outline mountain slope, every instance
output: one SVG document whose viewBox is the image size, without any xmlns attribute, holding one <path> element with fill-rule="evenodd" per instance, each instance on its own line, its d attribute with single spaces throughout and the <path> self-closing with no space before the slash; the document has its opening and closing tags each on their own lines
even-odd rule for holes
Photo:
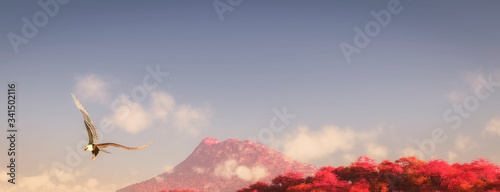
<svg viewBox="0 0 500 192">
<path fill-rule="evenodd" d="M 120 192 L 134 192 L 157 191 L 179 189 L 188 189 L 211 192 L 219 191 L 223 192 L 228 191 L 233 191 L 246 186 L 259 180 L 269 182 L 272 178 L 290 171 L 300 172 L 306 175 L 313 175 L 317 170 L 317 168 L 309 164 L 297 162 L 277 151 L 258 143 L 247 140 L 241 141 L 234 139 L 229 139 L 223 142 L 212 138 L 205 138 L 187 158 L 173 169 L 150 179 L 136 184 L 131 185 L 117 191 Z"/>
</svg>

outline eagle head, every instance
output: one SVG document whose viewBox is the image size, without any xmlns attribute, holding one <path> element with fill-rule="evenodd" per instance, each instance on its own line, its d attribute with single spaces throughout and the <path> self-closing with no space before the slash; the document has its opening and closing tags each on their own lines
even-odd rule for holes
<svg viewBox="0 0 500 192">
<path fill-rule="evenodd" d="M 89 150 L 87 151 L 92 151 L 93 147 L 93 144 L 90 144 L 86 146 L 84 150 L 86 151 Z"/>
</svg>

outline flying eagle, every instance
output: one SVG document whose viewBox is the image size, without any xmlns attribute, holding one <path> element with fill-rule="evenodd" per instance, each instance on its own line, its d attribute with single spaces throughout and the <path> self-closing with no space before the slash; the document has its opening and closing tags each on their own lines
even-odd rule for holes
<svg viewBox="0 0 500 192">
<path fill-rule="evenodd" d="M 110 153 L 105 150 L 102 149 L 111 146 L 125 149 L 130 150 L 139 150 L 146 147 L 154 142 L 151 142 L 142 146 L 134 148 L 129 147 L 121 145 L 114 143 L 103 143 L 97 144 L 95 143 L 99 140 L 99 136 L 95 126 L 90 116 L 83 106 L 73 93 L 71 93 L 72 96 L 75 104 L 82 114 L 84 119 L 84 123 L 86 127 L 88 133 L 89 141 L 88 145 L 86 146 L 84 150 L 86 151 L 88 150 L 92 152 L 92 160 L 96 160 L 95 159 L 99 152 L 100 151 L 107 153 Z"/>
</svg>

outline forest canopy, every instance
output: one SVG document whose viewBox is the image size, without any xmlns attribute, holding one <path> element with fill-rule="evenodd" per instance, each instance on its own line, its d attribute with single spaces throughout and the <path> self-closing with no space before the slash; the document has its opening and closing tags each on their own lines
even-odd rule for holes
<svg viewBox="0 0 500 192">
<path fill-rule="evenodd" d="M 284 175 L 276 176 L 270 184 L 259 181 L 245 188 L 238 190 L 238 192 L 332 192 L 357 191 L 361 192 L 378 191 L 386 192 L 393 191 L 500 191 L 500 167 L 492 163 L 485 159 L 478 159 L 471 162 L 462 164 L 458 163 L 451 164 L 440 159 L 427 161 L 420 160 L 414 157 L 403 157 L 393 162 L 386 160 L 378 164 L 372 159 L 366 156 L 361 156 L 349 166 L 345 167 L 341 166 L 336 168 L 329 166 L 323 167 L 313 176 L 304 177 L 301 173 L 290 172 Z"/>
</svg>

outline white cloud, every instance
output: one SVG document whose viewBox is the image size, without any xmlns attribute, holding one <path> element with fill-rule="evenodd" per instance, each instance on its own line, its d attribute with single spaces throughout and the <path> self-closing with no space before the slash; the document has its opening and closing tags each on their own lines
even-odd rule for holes
<svg viewBox="0 0 500 192">
<path fill-rule="evenodd" d="M 202 129 L 206 127 L 210 124 L 211 112 L 210 108 L 196 108 L 188 104 L 184 104 L 177 106 L 175 99 L 167 93 L 159 91 L 153 91 L 145 93 L 146 99 L 139 101 L 133 99 L 137 99 L 127 94 L 120 94 L 116 99 L 111 102 L 106 102 L 108 99 L 108 93 L 109 83 L 98 75 L 93 73 L 82 76 L 76 77 L 75 94 L 84 98 L 103 103 L 109 103 L 113 113 L 108 116 L 113 122 L 116 127 L 120 128 L 130 133 L 138 133 L 157 123 L 161 123 L 163 127 L 174 127 L 180 132 L 190 135 L 198 136 Z M 149 100 L 149 104 L 142 104 Z"/>
<path fill-rule="evenodd" d="M 247 181 L 251 181 L 253 182 L 258 181 L 266 177 L 268 174 L 265 168 L 261 166 L 248 167 L 243 165 L 239 165 L 241 166 L 238 166 L 235 172 L 236 176 L 243 180 Z"/>
<path fill-rule="evenodd" d="M 236 160 L 232 159 L 229 159 L 224 162 L 218 165 L 214 168 L 214 174 L 217 176 L 223 177 L 224 178 L 229 179 L 235 175 L 235 171 L 238 166 L 238 162 Z"/>
<path fill-rule="evenodd" d="M 57 176 L 58 180 L 64 183 L 67 182 L 75 181 L 77 177 L 81 176 L 82 175 L 88 174 L 88 170 L 73 170 L 71 171 L 69 170 L 55 169 L 50 170 L 52 171 L 51 174 L 53 174 Z"/>
<path fill-rule="evenodd" d="M 451 151 L 449 151 L 448 154 L 448 160 L 450 163 L 455 161 L 455 160 L 457 156 L 457 154 Z"/>
<path fill-rule="evenodd" d="M 124 94 L 123 94 L 118 97 L 113 105 L 115 112 L 111 116 L 111 118 L 117 127 L 121 128 L 130 133 L 137 133 L 158 122 L 165 127 L 175 127 L 180 132 L 195 136 L 199 135 L 202 129 L 210 124 L 210 109 L 207 108 L 197 109 L 189 105 L 184 104 L 180 106 L 176 106 L 176 102 L 174 98 L 165 92 L 152 92 L 149 94 L 150 98 L 149 108 L 138 102 L 130 101 L 130 97 Z"/>
<path fill-rule="evenodd" d="M 252 170 L 249 168 L 245 166 L 238 166 L 236 170 L 235 169 L 235 174 L 240 178 L 246 181 L 248 181 L 252 180 Z"/>
<path fill-rule="evenodd" d="M 251 181 L 257 181 L 262 179 L 268 176 L 268 173 L 265 167 L 259 166 L 254 166 L 256 167 L 252 167 L 252 173 L 253 177 L 252 175 L 253 180 Z"/>
<path fill-rule="evenodd" d="M 179 131 L 184 132 L 194 136 L 199 135 L 201 128 L 205 127 L 209 124 L 209 120 L 208 119 L 209 115 L 207 111 L 205 110 L 195 109 L 188 105 L 181 105 L 176 111 L 174 115 L 175 119 L 174 121 L 174 125 Z"/>
<path fill-rule="evenodd" d="M 258 181 L 266 177 L 268 174 L 267 170 L 262 166 L 257 165 L 252 167 L 250 167 L 243 165 L 239 165 L 239 164 L 236 160 L 232 159 L 229 159 L 216 166 L 214 170 L 214 175 L 229 179 L 236 176 L 237 177 L 243 180 L 247 181 L 251 181 L 253 182 Z"/>
<path fill-rule="evenodd" d="M 191 168 L 193 169 L 193 171 L 199 174 L 203 174 L 205 171 L 205 169 L 201 167 L 195 166 Z"/>
<path fill-rule="evenodd" d="M 20 186 L 24 187 L 31 191 L 33 191 L 38 190 L 38 189 L 43 187 L 49 189 L 53 188 L 56 186 L 50 181 L 50 177 L 52 177 L 47 173 L 42 173 L 41 175 L 31 176 L 26 177 L 22 180 L 24 181 L 20 183 Z"/>
<path fill-rule="evenodd" d="M 306 127 L 299 127 L 293 134 L 293 135 L 288 138 L 283 147 L 283 152 L 289 156 L 293 159 L 300 161 L 305 162 L 312 160 L 320 159 L 326 156 L 334 153 L 338 151 L 347 151 L 352 149 L 355 144 L 356 134 L 353 130 L 349 129 L 345 129 L 343 130 L 337 127 L 326 127 L 320 130 L 316 131 L 311 131 Z"/>
<path fill-rule="evenodd" d="M 97 180 L 93 178 L 89 178 L 88 182 L 87 183 L 87 187 L 91 188 L 95 188 L 98 184 L 98 181 Z"/>
<path fill-rule="evenodd" d="M 83 76 L 77 77 L 76 78 L 77 83 L 76 81 L 75 91 L 77 95 L 87 99 L 90 99 L 94 101 L 101 101 L 101 102 L 106 100 L 108 96 L 107 89 L 108 89 L 108 85 L 101 77 L 97 75 L 92 73 L 93 74 L 88 74 Z"/>
<path fill-rule="evenodd" d="M 151 99 L 152 99 L 151 103 L 151 107 L 152 113 L 153 113 L 155 118 L 160 119 L 164 121 L 168 121 L 166 120 L 173 111 L 175 106 L 175 101 L 173 97 L 166 93 L 162 92 L 152 92 L 151 95 Z"/>
<path fill-rule="evenodd" d="M 463 152 L 465 152 L 471 149 L 476 145 L 472 140 L 470 137 L 464 136 L 461 134 L 459 134 L 456 139 L 455 142 L 455 147 L 459 150 Z"/>
<path fill-rule="evenodd" d="M 487 134 L 488 133 L 500 136 L 500 118 L 493 118 L 495 119 L 491 119 L 487 124 L 484 130 Z"/>
<path fill-rule="evenodd" d="M 130 133 L 137 133 L 147 128 L 152 122 L 152 120 L 149 113 L 144 109 L 140 103 L 133 102 L 129 102 L 127 105 L 123 105 L 122 108 L 124 110 L 117 110 L 117 112 L 113 114 L 111 118 L 116 125 Z M 124 94 L 119 97 L 126 97 Z"/>
<path fill-rule="evenodd" d="M 416 149 L 412 147 L 406 147 L 408 148 L 404 148 L 402 152 L 403 156 L 403 157 L 414 156 L 419 159 L 426 159 L 423 157 L 425 157 L 422 151 Z"/>
<path fill-rule="evenodd" d="M 375 143 L 374 141 L 378 136 L 378 132 L 382 129 L 366 131 L 355 131 L 349 128 L 340 128 L 336 126 L 327 126 L 319 130 L 313 131 L 306 127 L 300 126 L 294 131 L 286 136 L 283 141 L 279 141 L 283 147 L 283 152 L 292 158 L 303 162 L 307 162 L 324 158 L 339 152 L 345 152 L 343 153 L 351 152 L 357 146 L 365 148 L 369 155 L 374 155 L 374 157 L 385 157 L 387 153 L 385 148 Z"/>
<path fill-rule="evenodd" d="M 103 184 L 99 184 L 97 180 L 91 177 L 88 171 L 73 170 L 65 175 L 73 177 L 73 179 L 63 181 L 57 178 L 57 173 L 52 169 L 42 169 L 38 175 L 33 175 L 29 176 L 21 175 L 17 176 L 16 180 L 18 181 L 15 185 L 9 184 L 5 184 L 8 182 L 3 182 L 0 185 L 1 191 L 10 192 L 27 192 L 32 191 L 41 192 L 64 191 L 80 192 L 93 191 L 102 192 L 111 191 L 115 191 L 118 186 L 112 183 Z M 5 171 L 0 171 L 0 175 L 6 175 Z"/>
<path fill-rule="evenodd" d="M 375 159 L 383 159 L 387 158 L 388 153 L 386 148 L 374 142 L 372 142 L 368 144 L 367 149 L 367 154 L 371 157 Z"/>
<path fill-rule="evenodd" d="M 351 154 L 344 154 L 343 157 L 344 161 L 347 162 L 353 162 L 355 161 L 357 157 Z"/>
</svg>

